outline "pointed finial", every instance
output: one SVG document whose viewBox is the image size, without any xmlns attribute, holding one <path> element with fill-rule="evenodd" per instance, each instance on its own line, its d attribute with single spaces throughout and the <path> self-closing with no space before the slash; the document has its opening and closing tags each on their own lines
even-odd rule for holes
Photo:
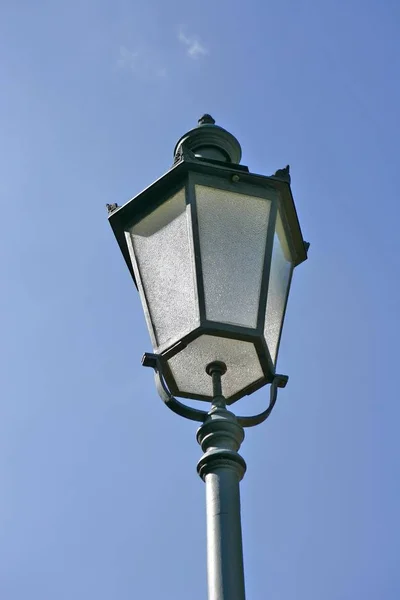
<svg viewBox="0 0 400 600">
<path fill-rule="evenodd" d="M 200 126 L 202 125 L 209 124 L 214 125 L 215 123 L 215 121 L 212 116 L 208 114 L 204 114 L 198 121 L 198 125 Z"/>
</svg>

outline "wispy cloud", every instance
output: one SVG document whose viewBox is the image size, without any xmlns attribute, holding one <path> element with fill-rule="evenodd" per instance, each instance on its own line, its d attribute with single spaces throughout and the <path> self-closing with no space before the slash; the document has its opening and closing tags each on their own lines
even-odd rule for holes
<svg viewBox="0 0 400 600">
<path fill-rule="evenodd" d="M 197 59 L 208 54 L 208 50 L 205 46 L 201 41 L 197 35 L 188 35 L 181 26 L 178 33 L 178 40 L 186 47 L 188 56 L 193 59 Z"/>
<path fill-rule="evenodd" d="M 166 78 L 168 74 L 166 68 L 158 63 L 157 59 L 150 50 L 138 50 L 132 51 L 124 46 L 120 46 L 119 51 L 119 55 L 117 61 L 118 68 L 125 69 L 139 76 L 147 78 Z"/>
<path fill-rule="evenodd" d="M 134 52 L 130 50 L 123 46 L 121 46 L 119 50 L 119 56 L 117 62 L 117 66 L 120 68 L 125 68 L 130 70 L 134 72 L 136 71 L 139 65 L 139 51 Z"/>
<path fill-rule="evenodd" d="M 164 67 L 157 69 L 155 73 L 157 77 L 164 78 L 166 78 L 168 74 L 167 69 Z"/>
</svg>

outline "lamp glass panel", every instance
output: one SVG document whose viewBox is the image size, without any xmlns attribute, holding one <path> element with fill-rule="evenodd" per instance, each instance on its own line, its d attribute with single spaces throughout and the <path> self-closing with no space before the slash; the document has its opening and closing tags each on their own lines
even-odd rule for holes
<svg viewBox="0 0 400 600">
<path fill-rule="evenodd" d="M 222 387 L 223 395 L 228 399 L 264 376 L 254 344 L 250 342 L 213 336 L 205 334 L 190 343 L 180 352 L 167 361 L 180 393 L 185 393 L 194 398 L 201 396 L 212 397 L 212 379 L 206 372 L 206 366 L 213 361 L 223 361 L 227 366 L 227 371 L 222 378 Z"/>
<path fill-rule="evenodd" d="M 252 328 L 256 327 L 271 201 L 266 199 L 196 184 L 195 189 L 205 301 L 206 319 L 213 321 L 218 321 Z"/>
<path fill-rule="evenodd" d="M 264 333 L 267 344 L 273 363 L 276 363 L 277 354 L 281 330 L 285 309 L 287 294 L 293 268 L 293 262 L 282 220 L 278 211 L 275 230 L 269 280 Z"/>
<path fill-rule="evenodd" d="M 158 347 L 175 341 L 196 327 L 199 320 L 196 296 L 194 271 L 190 238 L 190 229 L 184 188 L 132 227 L 128 234 L 131 249 L 134 253 L 156 340 Z"/>
</svg>

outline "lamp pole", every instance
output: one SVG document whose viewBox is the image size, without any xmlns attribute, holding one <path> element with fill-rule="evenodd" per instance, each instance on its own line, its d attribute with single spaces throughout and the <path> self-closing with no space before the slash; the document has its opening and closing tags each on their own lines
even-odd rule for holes
<svg viewBox="0 0 400 600">
<path fill-rule="evenodd" d="M 234 414 L 226 409 L 225 401 L 221 391 L 221 378 L 226 370 L 224 363 L 214 362 L 207 366 L 207 373 L 212 377 L 214 397 L 211 408 L 205 421 L 197 431 L 197 439 L 204 452 L 197 466 L 197 471 L 205 483 L 206 489 L 208 594 L 210 600 L 245 600 L 245 595 L 240 506 L 240 493 L 239 484 L 246 470 L 246 462 L 237 452 L 244 438 L 244 430 L 238 423 Z"/>
</svg>

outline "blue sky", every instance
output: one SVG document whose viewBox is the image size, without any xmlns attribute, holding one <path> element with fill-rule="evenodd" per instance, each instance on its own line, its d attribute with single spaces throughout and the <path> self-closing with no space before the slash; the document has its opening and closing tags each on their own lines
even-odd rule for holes
<svg viewBox="0 0 400 600">
<path fill-rule="evenodd" d="M 0 559 L 0 597 L 5 600 L 110 600 L 172 598 L 198 600 L 206 598 L 204 486 L 194 469 L 201 452 L 195 441 L 195 425 L 168 412 L 156 395 L 151 372 L 139 366 L 142 353 L 151 349 L 138 297 L 107 222 L 105 203 L 123 203 L 170 168 L 175 141 L 206 111 L 238 137 L 243 149 L 243 164 L 266 175 L 290 162 L 294 194 L 305 238 L 311 242 L 310 259 L 295 272 L 278 369 L 291 377 L 268 423 L 248 432 L 241 451 L 249 467 L 241 486 L 247 596 L 253 600 L 355 600 L 397 600 L 400 594 L 399 445 L 398 439 L 399 273 L 398 227 L 400 7 L 396 0 L 297 0 L 193 2 L 152 0 L 138 3 L 122 0 L 3 0 L 0 9 L 1 232 Z M 241 413 L 265 405 L 266 388 L 241 402 Z"/>
</svg>

